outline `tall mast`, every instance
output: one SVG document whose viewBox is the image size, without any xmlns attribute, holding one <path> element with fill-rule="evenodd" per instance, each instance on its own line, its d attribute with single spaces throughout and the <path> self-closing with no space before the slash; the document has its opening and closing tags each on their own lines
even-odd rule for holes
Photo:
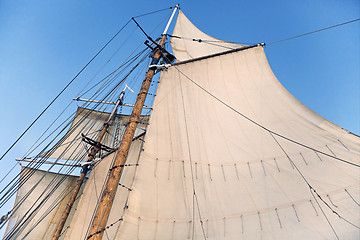
<svg viewBox="0 0 360 240">
<path fill-rule="evenodd" d="M 158 46 L 153 51 L 153 57 L 149 69 L 143 82 L 135 104 L 118 151 L 115 160 L 110 169 L 110 173 L 100 200 L 88 237 L 88 239 L 99 240 L 101 239 L 109 216 L 112 205 L 118 185 L 122 171 L 124 165 L 129 151 L 140 116 L 152 79 L 156 69 L 155 65 L 158 63 L 162 55 L 162 48 L 166 39 L 166 33 L 171 22 L 178 7 L 178 5 L 176 5 L 159 42 Z"/>
<path fill-rule="evenodd" d="M 88 160 L 87 161 L 89 164 L 85 164 L 82 168 L 82 170 L 81 174 L 78 179 L 76 185 L 66 206 L 58 224 L 53 235 L 52 240 L 56 240 L 59 238 L 64 225 L 69 215 L 71 209 L 75 201 L 81 187 L 84 181 L 85 177 L 87 173 L 90 168 L 90 164 L 93 161 L 95 156 L 99 151 L 101 147 L 101 145 L 100 144 L 112 121 L 115 115 L 117 107 L 121 104 L 125 91 L 125 89 L 121 93 L 119 98 L 116 103 L 114 108 L 108 119 L 104 124 L 98 137 L 96 143 L 98 143 L 97 145 L 93 145 L 88 156 Z"/>
</svg>

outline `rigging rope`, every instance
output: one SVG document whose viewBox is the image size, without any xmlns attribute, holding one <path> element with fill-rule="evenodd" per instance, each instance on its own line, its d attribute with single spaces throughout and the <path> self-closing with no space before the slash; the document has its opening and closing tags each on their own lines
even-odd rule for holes
<svg viewBox="0 0 360 240">
<path fill-rule="evenodd" d="M 312 186 L 302 173 L 299 168 L 295 165 L 294 161 L 290 158 L 288 154 L 278 141 L 276 139 L 273 135 L 273 134 L 269 132 L 272 137 L 277 144 L 283 152 L 287 157 L 291 163 L 295 168 L 302 178 L 306 183 L 309 188 L 312 195 L 314 199 L 318 205 L 327 221 L 335 235 L 338 240 L 339 238 L 336 232 L 328 218 L 315 197 L 313 194 L 313 192 L 317 195 L 320 200 L 336 215 L 341 219 L 355 227 L 360 228 L 344 218 L 334 210 L 332 209 L 328 203 L 324 200 L 323 199 Z"/>
<path fill-rule="evenodd" d="M 240 43 L 229 42 L 221 40 L 216 41 L 208 40 L 197 38 L 198 39 L 193 38 L 189 38 L 183 37 L 167 34 L 166 34 L 167 36 L 185 40 L 197 42 L 201 43 L 205 43 L 211 45 L 224 48 L 227 49 L 233 50 L 236 49 L 236 48 L 224 46 L 223 45 L 215 44 L 214 42 L 230 44 L 238 44 Z"/>
<path fill-rule="evenodd" d="M 360 18 L 356 19 L 341 23 L 327 27 L 323 28 L 313 31 L 298 35 L 280 40 L 274 41 L 275 42 L 266 43 L 267 46 L 270 45 L 290 40 L 304 36 L 312 34 L 326 30 L 341 26 L 358 21 L 360 20 Z M 213 42 L 220 42 L 227 43 L 240 44 L 242 43 L 232 42 L 228 42 L 220 40 L 218 41 L 213 41 L 201 39 L 188 38 L 184 37 L 167 34 L 167 36 L 173 37 L 175 38 L 187 40 L 191 41 L 195 41 L 201 43 L 201 42 L 217 46 L 226 48 L 233 49 L 231 48 L 215 44 L 210 43 Z"/>
<path fill-rule="evenodd" d="M 111 97 L 111 93 L 113 94 L 119 87 L 139 65 L 141 63 L 150 55 L 148 54 L 143 55 L 146 51 L 148 49 L 145 49 L 141 51 L 137 54 L 133 58 L 127 61 L 128 57 L 125 61 L 121 66 L 106 77 L 105 79 L 109 79 L 110 78 L 112 79 L 111 82 L 107 83 L 105 84 L 109 86 L 112 81 L 113 82 L 119 75 L 119 73 L 112 77 L 119 69 L 125 65 L 131 66 L 130 65 L 135 62 L 134 61 L 142 55 L 144 56 L 143 57 L 133 68 L 110 92 L 110 96 L 109 94 L 108 97 L 109 99 Z M 30 169 L 29 168 L 30 172 L 34 172 L 39 167 L 36 167 L 36 169 Z M 19 226 L 21 229 L 21 225 L 23 225 L 26 221 L 26 220 Z M 100 90 L 99 92 L 98 90 L 96 94 L 99 94 Z M 49 155 L 51 154 L 49 151 L 47 155 Z M 26 178 L 28 179 L 32 174 Z M 106 87 L 105 86 L 104 84 L 102 88 Z M 83 119 L 87 117 L 85 115 Z M 130 55 L 131 56 L 136 50 Z M 138 47 L 139 47 L 142 45 L 140 44 Z M 59 144 L 60 143 L 61 145 L 61 142 L 57 143 Z M 38 165 L 42 165 L 40 164 L 35 164 Z M 22 182 L 24 183 L 26 180 Z M 10 197 L 13 195 L 12 193 Z M 73 130 L 75 129 L 74 127 Z M 30 165 L 32 164 L 31 162 Z"/>
<path fill-rule="evenodd" d="M 173 9 L 173 7 L 169 7 L 167 8 L 166 8 L 158 10 L 144 14 L 139 15 L 132 18 L 137 18 L 145 16 L 156 13 L 171 9 Z"/>
<path fill-rule="evenodd" d="M 312 148 L 306 145 L 300 143 L 275 132 L 274 132 L 258 123 L 246 116 L 229 105 L 205 89 L 189 77 L 186 75 L 175 66 L 174 66 L 177 71 L 182 74 L 185 78 L 189 80 L 198 87 L 202 90 L 221 103 L 235 112 L 251 122 L 265 130 L 270 133 L 270 134 L 281 149 L 290 161 L 302 178 L 306 183 L 310 189 L 311 193 L 313 190 L 314 192 L 325 205 L 335 214 L 340 218 L 346 222 L 357 228 L 360 228 L 359 226 L 357 226 L 344 218 L 330 207 L 328 203 L 324 200 L 321 197 L 311 185 L 295 164 L 291 159 L 285 150 L 276 139 L 274 136 L 275 135 L 291 142 L 295 143 L 299 145 L 320 153 L 327 156 L 341 161 L 357 167 L 360 167 L 359 165 L 339 158 L 325 153 Z M 338 239 L 337 235 L 330 222 L 328 221 L 336 236 Z M 323 215 L 327 218 L 325 214 Z"/>
<path fill-rule="evenodd" d="M 136 16 L 126 22 L 116 34 L 101 48 L 85 66 L 78 72 L 75 76 L 60 92 L 45 108 L 25 130 L 15 141 L 5 152 L 0 158 L 0 162 L 7 154 L 18 142 L 39 119 L 62 94 L 77 78 L 87 67 L 110 43 L 115 39 L 126 26 L 130 23 L 132 19 L 137 18 L 148 15 L 163 11 L 170 9 L 174 8 L 173 7 L 169 7 L 171 8 L 162 9 L 148 13 Z"/>
<path fill-rule="evenodd" d="M 306 33 L 295 36 L 280 40 L 272 42 L 271 42 L 265 45 L 270 45 L 278 43 L 289 40 L 297 38 L 308 35 L 322 31 L 337 27 L 347 24 L 355 22 L 360 20 L 360 18 L 356 19 L 349 21 L 338 24 L 331 26 L 320 29 Z"/>
<path fill-rule="evenodd" d="M 131 74 L 127 74 L 125 78 L 119 83 L 110 91 L 110 95 L 108 94 L 109 98 L 110 97 L 112 92 L 113 94 L 115 90 L 119 88 L 120 84 L 124 83 L 122 82 Z M 141 51 L 139 55 L 138 53 L 135 58 L 135 59 L 132 60 L 133 63 L 139 56 L 143 55 L 144 51 Z M 140 63 L 143 62 L 148 56 L 148 54 L 145 54 L 140 62 Z M 27 218 L 28 220 L 26 220 L 18 227 L 22 228 L 22 225 L 26 223 L 24 222 L 29 222 L 27 221 L 31 219 Z M 11 195 L 5 200 L 7 200 L 12 196 L 16 189 L 13 189 L 13 191 Z M 131 73 L 139 64 L 139 63 L 137 64 L 136 64 L 130 72 Z M 76 126 L 75 126 L 68 132 L 72 132 L 75 128 L 76 130 Z M 30 172 L 35 172 L 35 169 L 30 169 L 29 168 Z M 21 200 L 20 203 L 24 201 L 26 198 L 26 197 Z M 32 174 L 31 174 L 29 175 L 28 175 L 27 179 L 31 177 Z M 23 183 L 27 180 L 24 180 L 22 184 L 20 184 L 22 187 Z M 85 115 L 83 118 L 84 119 L 87 117 L 86 114 Z M 49 153 L 48 155 L 52 154 L 51 153 L 51 151 L 47 153 Z M 79 121 L 78 125 L 83 121 Z M 32 191 L 29 192 L 29 193 L 30 194 Z M 22 178 L 21 180 L 23 180 Z M 32 212 L 31 214 L 33 214 Z M 61 142 L 60 143 L 61 145 Z M 37 170 L 37 167 L 36 168 Z M 15 207 L 16 209 L 16 206 Z"/>
<path fill-rule="evenodd" d="M 131 18 L 111 39 L 101 48 L 85 66 L 78 72 L 75 76 L 60 92 L 46 107 L 36 118 L 26 129 L 17 139 L 5 152 L 0 158 L 1 161 L 6 155 L 17 143 L 26 133 L 50 107 L 62 94 L 76 79 L 87 67 L 102 51 L 106 48 L 131 21 Z"/>
<path fill-rule="evenodd" d="M 193 217 L 192 222 L 193 226 L 192 233 L 192 238 L 190 239 L 194 239 L 195 229 L 195 207 L 194 205 L 196 201 L 196 203 L 198 212 L 201 226 L 204 239 L 206 239 L 206 236 L 200 211 L 199 203 L 198 198 L 196 194 L 194 178 L 193 168 L 192 164 L 191 151 L 188 129 L 187 124 L 186 113 L 184 99 L 183 91 L 182 90 L 183 88 L 181 84 L 181 81 L 179 81 L 180 85 L 181 93 L 181 97 L 182 101 L 184 118 L 185 124 L 185 129 L 187 142 L 187 146 L 189 157 L 190 166 L 191 174 L 192 185 L 193 195 L 193 200 L 192 198 L 193 204 Z"/>
</svg>

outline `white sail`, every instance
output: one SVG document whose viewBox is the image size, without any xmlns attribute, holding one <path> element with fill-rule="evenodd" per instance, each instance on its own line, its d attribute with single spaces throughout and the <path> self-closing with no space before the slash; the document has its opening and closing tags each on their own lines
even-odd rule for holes
<svg viewBox="0 0 360 240">
<path fill-rule="evenodd" d="M 46 239 L 50 239 L 65 208 L 65 207 L 70 195 L 68 194 L 72 189 L 75 186 L 77 177 L 51 173 L 40 170 L 36 170 L 32 177 L 27 180 L 22 187 L 18 189 L 15 201 L 15 207 L 31 190 L 31 194 L 27 197 L 25 202 L 19 205 L 19 207 L 11 216 L 3 239 L 23 239 L 23 238 L 31 240 Z M 47 200 L 38 211 L 34 214 L 31 221 L 27 222 L 19 232 L 11 232 L 15 227 L 18 228 L 23 221 L 19 221 L 24 217 L 29 217 L 32 212 L 38 207 L 40 202 Z M 20 179 L 24 178 L 32 169 L 24 167 L 23 166 Z M 62 179 L 62 183 L 55 187 L 55 185 Z M 39 225 L 37 222 L 45 216 Z M 44 215 L 49 211 L 48 216 Z M 52 204 L 57 203 L 57 206 Z M 51 209 L 53 205 L 55 208 Z M 53 193 L 50 192 L 54 189 Z M 46 198 L 49 193 L 48 199 Z M 34 228 L 31 232 L 30 230 Z"/>
<path fill-rule="evenodd" d="M 67 133 L 59 142 L 46 156 L 50 158 L 55 158 L 82 161 L 87 161 L 87 149 L 90 146 L 85 146 L 81 134 L 96 141 L 97 136 L 105 122 L 108 120 L 110 113 L 90 110 L 91 109 L 79 108 L 78 109 L 73 121 Z M 109 147 L 114 147 L 114 139 L 117 131 L 121 134 L 124 132 L 125 126 L 129 119 L 129 115 L 116 115 L 115 119 L 112 125 L 109 126 L 108 133 L 103 139 L 102 144 Z M 142 116 L 140 120 L 141 121 L 136 131 L 135 136 L 142 134 L 145 130 L 147 123 L 148 116 Z"/>
<path fill-rule="evenodd" d="M 173 32 L 171 41 L 172 49 L 178 61 L 182 61 L 186 60 L 200 57 L 233 49 L 244 47 L 245 45 L 227 42 L 210 36 L 204 33 L 194 26 L 183 13 L 180 9 L 179 11 L 178 18 Z"/>
<path fill-rule="evenodd" d="M 359 239 L 359 193 L 360 173 L 359 168 L 340 161 L 342 159 L 358 164 L 360 151 L 359 138 L 313 112 L 292 96 L 279 82 L 270 69 L 263 48 L 259 46 L 236 52 L 173 66 L 162 73 L 139 164 L 121 224 L 116 235 L 117 239 L 336 239 L 336 234 L 342 239 Z M 265 128 L 329 155 L 322 154 L 270 133 Z M 195 29 L 181 28 L 181 34 L 190 36 Z M 309 185 L 313 188 L 329 206 L 312 194 Z M 174 49 L 177 59 L 184 59 L 182 53 Z M 177 26 L 185 17 L 180 13 Z M 339 218 L 329 207 L 338 213 L 343 219 Z M 254 121 L 257 125 L 245 118 L 242 114 Z M 208 54 L 217 53 L 209 50 Z"/>
</svg>

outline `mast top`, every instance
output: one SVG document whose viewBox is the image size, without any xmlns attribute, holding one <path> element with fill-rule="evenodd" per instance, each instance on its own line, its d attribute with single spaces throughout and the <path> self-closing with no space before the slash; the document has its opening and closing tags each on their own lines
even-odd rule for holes
<svg viewBox="0 0 360 240">
<path fill-rule="evenodd" d="M 179 7 L 179 4 L 177 4 L 174 9 L 170 18 L 166 26 L 162 35 L 166 35 L 166 34 L 171 23 L 176 11 Z"/>
</svg>

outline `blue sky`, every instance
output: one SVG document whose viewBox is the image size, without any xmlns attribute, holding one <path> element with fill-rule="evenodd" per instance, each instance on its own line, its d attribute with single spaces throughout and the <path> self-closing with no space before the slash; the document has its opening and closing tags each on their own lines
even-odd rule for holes
<svg viewBox="0 0 360 240">
<path fill-rule="evenodd" d="M 175 5 L 178 1 L 125 1 L 80 1 L 1 0 L 0 5 L 0 104 L 3 115 L 0 121 L 1 142 L 0 147 L 1 154 L 8 148 L 45 107 L 91 58 L 131 17 Z M 322 116 L 350 131 L 360 135 L 360 21 L 344 26 L 277 44 L 267 46 L 265 50 L 270 66 L 279 80 L 297 99 Z M 360 17 L 360 2 L 355 0 L 283 1 L 233 1 L 179 1 L 182 9 L 189 19 L 201 30 L 210 35 L 224 40 L 247 44 L 263 42 L 268 43 L 333 25 Z M 22 156 L 49 122 L 61 109 L 61 105 L 70 101 L 93 73 L 91 69 L 70 87 L 53 107 L 7 156 L 1 163 L 2 169 L 12 166 L 14 158 Z M 171 12 L 167 11 L 138 19 L 145 30 L 149 31 Z M 128 31 L 134 31 L 134 44 L 145 40 L 141 32 L 131 23 Z M 1 174 L 7 173 L 2 170 Z"/>
</svg>

